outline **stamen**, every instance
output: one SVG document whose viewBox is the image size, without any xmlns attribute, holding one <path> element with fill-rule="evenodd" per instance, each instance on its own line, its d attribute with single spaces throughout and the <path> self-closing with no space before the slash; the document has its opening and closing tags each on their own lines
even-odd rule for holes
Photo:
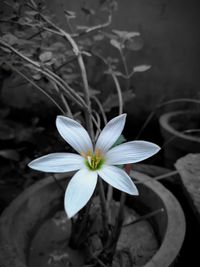
<svg viewBox="0 0 200 267">
<path fill-rule="evenodd" d="M 87 156 L 87 159 L 91 167 L 92 167 L 92 158 L 89 156 Z"/>
<path fill-rule="evenodd" d="M 81 153 L 81 155 L 85 157 L 86 161 L 85 164 L 86 162 L 87 167 L 91 170 L 96 170 L 100 168 L 101 168 L 101 167 L 104 162 L 104 157 L 103 159 L 102 154 L 100 150 L 99 149 L 95 151 L 95 154 L 94 154 L 90 151 L 89 151 L 86 153 Z"/>
</svg>

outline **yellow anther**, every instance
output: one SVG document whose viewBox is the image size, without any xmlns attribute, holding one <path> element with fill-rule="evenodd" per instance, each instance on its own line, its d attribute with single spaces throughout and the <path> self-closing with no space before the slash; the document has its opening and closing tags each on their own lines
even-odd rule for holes
<svg viewBox="0 0 200 267">
<path fill-rule="evenodd" d="M 81 153 L 82 156 L 85 157 L 86 161 L 87 161 L 89 166 L 90 166 L 90 168 L 94 170 L 98 168 L 101 163 L 103 159 L 101 151 L 98 148 L 98 151 L 97 149 L 93 155 L 92 151 L 89 151 L 85 153 Z"/>
<path fill-rule="evenodd" d="M 82 156 L 85 158 L 90 157 L 92 157 L 92 153 L 93 154 L 91 150 L 86 151 L 88 152 L 82 152 L 81 155 Z"/>
</svg>

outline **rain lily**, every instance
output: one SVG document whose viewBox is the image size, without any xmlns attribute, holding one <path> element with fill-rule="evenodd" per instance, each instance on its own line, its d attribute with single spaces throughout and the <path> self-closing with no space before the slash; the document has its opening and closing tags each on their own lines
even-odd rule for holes
<svg viewBox="0 0 200 267">
<path fill-rule="evenodd" d="M 160 147 L 150 142 L 142 141 L 133 141 L 124 143 L 114 147 L 113 146 L 121 134 L 125 124 L 126 114 L 123 114 L 110 120 L 101 132 L 94 147 L 90 137 L 86 130 L 79 123 L 74 120 L 64 116 L 58 116 L 56 120 L 56 125 L 59 132 L 66 142 L 72 146 L 79 154 L 69 153 L 54 153 L 43 156 L 29 163 L 29 167 L 36 170 L 55 173 L 61 173 L 78 170 L 73 176 L 68 185 L 66 190 L 64 203 L 66 212 L 69 218 L 75 215 L 79 210 L 85 206 L 93 194 L 97 183 L 97 178 L 99 177 L 112 186 L 131 195 L 138 195 L 138 190 L 129 176 L 125 171 L 117 166 L 122 164 L 135 163 L 147 159 L 159 151 Z"/>
</svg>

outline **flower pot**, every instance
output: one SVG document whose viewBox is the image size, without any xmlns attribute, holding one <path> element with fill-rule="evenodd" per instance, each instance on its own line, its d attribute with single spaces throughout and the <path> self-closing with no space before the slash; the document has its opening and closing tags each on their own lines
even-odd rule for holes
<svg viewBox="0 0 200 267">
<path fill-rule="evenodd" d="M 160 117 L 159 121 L 162 135 L 164 139 L 164 153 L 165 163 L 166 167 L 173 168 L 176 161 L 178 159 L 189 153 L 200 152 L 200 135 L 194 132 L 189 134 L 184 131 L 194 129 L 200 129 L 200 113 L 193 111 L 176 111 L 170 112 L 165 114 Z"/>
<path fill-rule="evenodd" d="M 7 267 L 28 267 L 28 258 L 30 243 L 39 225 L 49 216 L 54 212 L 63 206 L 63 192 L 55 183 L 51 176 L 39 182 L 27 189 L 16 199 L 12 203 L 3 213 L 0 219 L 0 266 Z M 130 175 L 140 181 L 137 185 L 140 195 L 137 197 L 127 197 L 127 204 L 134 207 L 140 214 L 156 210 L 164 207 L 165 212 L 152 217 L 150 221 L 157 236 L 160 245 L 159 248 L 152 258 L 143 267 L 153 267 L 157 266 L 162 267 L 172 266 L 181 248 L 185 233 L 185 220 L 183 212 L 176 198 L 165 188 L 158 182 L 141 173 L 132 171 Z M 69 174 L 64 177 L 59 176 L 60 181 L 65 187 L 68 180 L 66 177 L 72 176 Z"/>
</svg>

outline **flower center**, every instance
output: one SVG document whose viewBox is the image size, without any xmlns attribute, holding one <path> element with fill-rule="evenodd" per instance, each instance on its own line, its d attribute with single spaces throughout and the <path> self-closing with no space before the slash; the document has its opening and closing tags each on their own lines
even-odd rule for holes
<svg viewBox="0 0 200 267">
<path fill-rule="evenodd" d="M 100 150 L 96 150 L 95 153 L 93 153 L 90 151 L 89 150 L 86 154 L 82 155 L 85 157 L 85 163 L 87 167 L 91 170 L 97 170 L 101 168 L 105 161 L 105 159 L 104 159 Z"/>
</svg>

